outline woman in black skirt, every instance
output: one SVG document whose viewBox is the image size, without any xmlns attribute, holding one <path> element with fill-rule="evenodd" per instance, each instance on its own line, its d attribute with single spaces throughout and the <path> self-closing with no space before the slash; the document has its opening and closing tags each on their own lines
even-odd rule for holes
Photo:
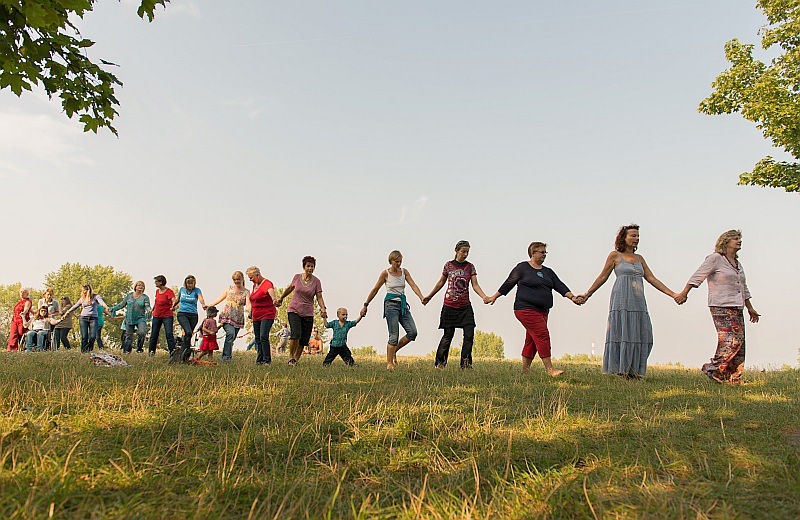
<svg viewBox="0 0 800 520">
<path fill-rule="evenodd" d="M 455 245 L 455 258 L 445 263 L 441 277 L 427 297 L 423 299 L 423 304 L 427 304 L 446 283 L 447 285 L 440 320 L 439 328 L 445 330 L 438 347 L 435 360 L 435 366 L 442 369 L 446 366 L 450 348 L 456 328 L 461 328 L 464 332 L 463 345 L 461 351 L 461 369 L 467 369 L 472 367 L 472 351 L 474 339 L 475 323 L 473 309 L 469 300 L 469 289 L 470 283 L 478 295 L 486 302 L 488 298 L 478 283 L 476 270 L 473 264 L 466 261 L 470 248 L 469 242 L 462 240 Z"/>
</svg>

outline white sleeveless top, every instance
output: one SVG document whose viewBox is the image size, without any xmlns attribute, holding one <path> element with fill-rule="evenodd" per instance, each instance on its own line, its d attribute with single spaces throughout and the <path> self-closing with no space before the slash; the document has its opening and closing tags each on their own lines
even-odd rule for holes
<svg viewBox="0 0 800 520">
<path fill-rule="evenodd" d="M 406 286 L 405 273 L 404 268 L 399 276 L 393 276 L 387 269 L 387 278 L 385 284 L 387 294 L 395 294 L 399 296 L 404 294 L 405 284 Z"/>
</svg>

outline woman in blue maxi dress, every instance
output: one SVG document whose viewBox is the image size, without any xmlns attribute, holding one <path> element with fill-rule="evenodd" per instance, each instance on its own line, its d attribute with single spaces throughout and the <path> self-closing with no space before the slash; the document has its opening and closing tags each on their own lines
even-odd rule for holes
<svg viewBox="0 0 800 520">
<path fill-rule="evenodd" d="M 600 274 L 582 298 L 586 300 L 607 281 L 613 270 L 616 278 L 611 294 L 602 370 L 604 374 L 615 374 L 632 379 L 639 379 L 645 375 L 648 358 L 653 346 L 652 326 L 644 294 L 644 280 L 663 293 L 675 299 L 676 294 L 655 277 L 642 256 L 635 253 L 639 242 L 639 226 L 633 224 L 620 228 L 615 243 L 615 250 L 610 253 Z"/>
</svg>

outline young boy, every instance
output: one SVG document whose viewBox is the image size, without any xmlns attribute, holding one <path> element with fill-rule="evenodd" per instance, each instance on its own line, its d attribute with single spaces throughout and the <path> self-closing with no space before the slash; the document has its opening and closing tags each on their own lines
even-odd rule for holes
<svg viewBox="0 0 800 520">
<path fill-rule="evenodd" d="M 349 330 L 357 325 L 361 320 L 363 316 L 359 316 L 357 320 L 353 321 L 347 321 L 348 313 L 347 309 L 340 307 L 337 311 L 337 320 L 331 321 L 326 323 L 326 327 L 333 329 L 333 336 L 330 342 L 329 351 L 323 362 L 323 366 L 330 366 L 337 356 L 340 356 L 347 365 L 354 367 L 355 363 L 350 350 L 347 346 L 347 335 Z"/>
</svg>

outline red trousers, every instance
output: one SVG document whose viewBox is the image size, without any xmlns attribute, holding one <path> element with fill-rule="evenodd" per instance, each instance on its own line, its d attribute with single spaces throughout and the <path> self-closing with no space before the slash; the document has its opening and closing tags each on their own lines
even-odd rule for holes
<svg viewBox="0 0 800 520">
<path fill-rule="evenodd" d="M 544 313 L 533 309 L 514 310 L 516 317 L 524 327 L 526 331 L 524 346 L 522 352 L 523 358 L 533 359 L 538 352 L 540 358 L 547 358 L 551 357 L 551 345 L 549 332 L 547 325 L 548 313 Z"/>
<path fill-rule="evenodd" d="M 8 351 L 17 351 L 18 349 L 19 342 L 25 334 L 26 330 L 23 326 L 23 323 L 21 322 L 12 321 L 10 325 L 9 335 L 8 342 Z"/>
</svg>

